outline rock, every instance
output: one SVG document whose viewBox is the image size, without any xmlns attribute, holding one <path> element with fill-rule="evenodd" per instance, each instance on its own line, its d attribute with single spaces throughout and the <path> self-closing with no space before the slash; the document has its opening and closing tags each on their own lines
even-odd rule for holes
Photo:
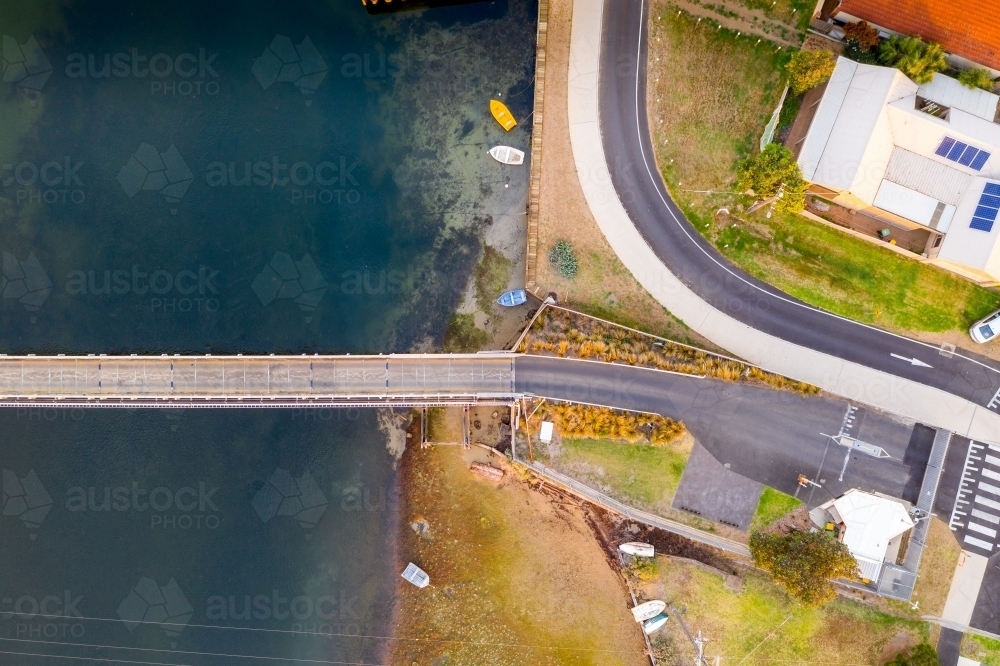
<svg viewBox="0 0 1000 666">
<path fill-rule="evenodd" d="M 418 536 L 425 539 L 431 539 L 429 522 L 421 516 L 419 516 L 409 525 Z"/>
</svg>

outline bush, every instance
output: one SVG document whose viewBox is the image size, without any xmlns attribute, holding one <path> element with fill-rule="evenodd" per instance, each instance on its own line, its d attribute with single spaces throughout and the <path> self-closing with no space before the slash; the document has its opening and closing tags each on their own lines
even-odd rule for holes
<svg viewBox="0 0 1000 666">
<path fill-rule="evenodd" d="M 874 47 L 878 45 L 878 32 L 865 21 L 853 23 L 845 25 L 843 29 L 845 34 L 846 41 L 854 43 L 860 52 L 867 53 Z"/>
<path fill-rule="evenodd" d="M 824 50 L 814 51 L 796 51 L 786 65 L 786 71 L 793 94 L 799 95 L 810 89 L 823 83 L 829 79 L 833 72 L 836 65 L 836 57 L 833 52 Z"/>
<path fill-rule="evenodd" d="M 981 68 L 971 68 L 963 71 L 959 74 L 958 79 L 962 84 L 969 88 L 978 88 L 989 92 L 993 92 L 995 83 L 989 71 Z"/>
<path fill-rule="evenodd" d="M 858 578 L 857 563 L 846 547 L 841 543 L 821 532 L 794 532 L 786 536 L 754 532 L 750 536 L 749 547 L 754 565 L 770 573 L 776 582 L 783 586 L 790 595 L 808 606 L 819 606 L 833 599 L 837 595 L 829 579 L 840 578 Z"/>
<path fill-rule="evenodd" d="M 578 271 L 578 262 L 574 251 L 572 247 L 568 242 L 560 240 L 552 248 L 549 253 L 549 263 L 556 267 L 562 277 L 571 278 L 575 277 Z"/>
<path fill-rule="evenodd" d="M 776 207 L 781 211 L 796 212 L 804 209 L 804 194 L 807 184 L 802 177 L 800 169 L 791 150 L 781 144 L 771 143 L 764 150 L 743 160 L 738 167 L 738 187 L 740 191 L 753 190 L 756 195 L 762 199 L 773 197 L 782 191 L 782 197 L 777 200 Z"/>
<path fill-rule="evenodd" d="M 897 68 L 913 81 L 919 84 L 929 83 L 936 73 L 943 71 L 948 67 L 945 54 L 940 45 L 935 43 L 927 43 L 917 38 L 895 36 L 882 43 L 879 50 L 879 60 L 884 65 Z"/>
<path fill-rule="evenodd" d="M 886 666 L 940 666 L 937 654 L 934 648 L 929 644 L 925 642 L 918 645 L 906 652 L 900 654 L 893 660 L 887 663 Z"/>
<path fill-rule="evenodd" d="M 877 51 L 873 50 L 867 51 L 863 51 L 858 43 L 852 40 L 849 40 L 845 42 L 844 57 L 863 64 L 874 65 L 879 65 L 880 63 Z"/>
</svg>

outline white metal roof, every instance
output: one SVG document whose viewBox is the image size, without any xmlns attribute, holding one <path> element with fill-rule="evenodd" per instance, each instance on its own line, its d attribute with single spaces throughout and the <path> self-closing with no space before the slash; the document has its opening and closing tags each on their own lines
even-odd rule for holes
<svg viewBox="0 0 1000 666">
<path fill-rule="evenodd" d="M 964 86 L 958 80 L 937 72 L 930 83 L 920 86 L 918 93 L 921 97 L 927 98 L 945 106 L 962 110 L 991 122 L 994 120 L 1000 96 L 977 88 L 971 89 Z"/>
<path fill-rule="evenodd" d="M 827 86 L 811 124 L 799 155 L 798 162 L 805 179 L 812 181 L 821 157 L 832 132 L 851 84 L 854 74 L 859 64 L 845 58 L 838 58 L 837 64 Z"/>
<path fill-rule="evenodd" d="M 987 232 L 969 227 L 971 221 L 987 182 L 992 182 L 1000 184 L 1000 180 L 990 180 L 983 178 L 974 178 L 972 183 L 957 209 L 953 221 L 941 247 L 939 258 L 983 270 L 1000 281 L 1000 220 L 995 223 L 991 231 Z"/>
<path fill-rule="evenodd" d="M 900 502 L 857 490 L 850 490 L 833 503 L 845 525 L 843 542 L 854 556 L 859 559 L 859 564 L 863 564 L 862 559 L 881 563 L 884 559 L 889 542 L 894 538 L 912 528 L 914 524 L 909 514 Z"/>
<path fill-rule="evenodd" d="M 956 210 L 954 205 L 946 204 L 934 198 L 886 179 L 881 184 L 872 204 L 881 209 L 939 231 L 943 233 L 947 231 Z"/>
<path fill-rule="evenodd" d="M 942 202 L 956 206 L 960 203 L 972 180 L 971 176 L 959 170 L 897 146 L 893 151 L 884 176 L 886 180 L 916 191 Z"/>
</svg>

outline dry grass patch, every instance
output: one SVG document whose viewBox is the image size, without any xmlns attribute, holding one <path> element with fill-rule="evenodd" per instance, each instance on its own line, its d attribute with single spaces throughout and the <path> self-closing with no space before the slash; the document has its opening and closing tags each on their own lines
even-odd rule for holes
<svg viewBox="0 0 1000 666">
<path fill-rule="evenodd" d="M 431 586 L 421 590 L 401 581 L 392 665 L 543 665 L 642 666 L 647 663 L 641 636 L 629 613 L 627 592 L 620 576 L 610 565 L 603 547 L 596 541 L 582 509 L 537 492 L 510 473 L 500 484 L 470 475 L 468 456 L 479 453 L 447 447 L 408 450 L 403 460 L 406 523 L 422 519 L 430 528 L 421 537 L 406 524 L 401 526 L 402 556 L 422 567 L 431 577 Z"/>
<path fill-rule="evenodd" d="M 961 547 L 947 523 L 936 517 L 932 517 L 927 542 L 923 551 L 919 572 L 912 600 L 919 603 L 921 613 L 939 617 L 943 611 L 955 569 L 961 551 Z"/>
</svg>

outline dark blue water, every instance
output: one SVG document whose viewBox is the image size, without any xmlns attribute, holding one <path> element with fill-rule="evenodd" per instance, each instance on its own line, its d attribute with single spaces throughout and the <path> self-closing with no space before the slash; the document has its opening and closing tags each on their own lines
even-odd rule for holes
<svg viewBox="0 0 1000 666">
<path fill-rule="evenodd" d="M 391 561 L 396 477 L 373 411 L 226 410 L 24 410 L 0 410 L 4 503 L 0 553 L 0 664 L 61 663 L 65 661 L 11 656 L 24 653 L 110 659 L 114 663 L 241 664 L 258 662 L 207 655 L 245 655 L 343 662 L 373 662 L 387 642 L 366 636 L 385 636 L 399 572 Z"/>
<path fill-rule="evenodd" d="M 438 344 L 480 253 L 486 215 L 510 225 L 523 210 L 528 169 L 501 167 L 485 154 L 489 146 L 502 143 L 526 149 L 529 142 L 535 14 L 533 0 L 506 0 L 370 17 L 357 0 L 310 2 L 6 2 L 0 4 L 6 68 L 0 88 L 0 245 L 4 258 L 0 324 L 0 350 L 7 352 L 345 352 L 407 350 L 416 344 Z M 497 95 L 508 101 L 522 124 L 507 135 L 488 114 L 488 100 Z"/>
</svg>

